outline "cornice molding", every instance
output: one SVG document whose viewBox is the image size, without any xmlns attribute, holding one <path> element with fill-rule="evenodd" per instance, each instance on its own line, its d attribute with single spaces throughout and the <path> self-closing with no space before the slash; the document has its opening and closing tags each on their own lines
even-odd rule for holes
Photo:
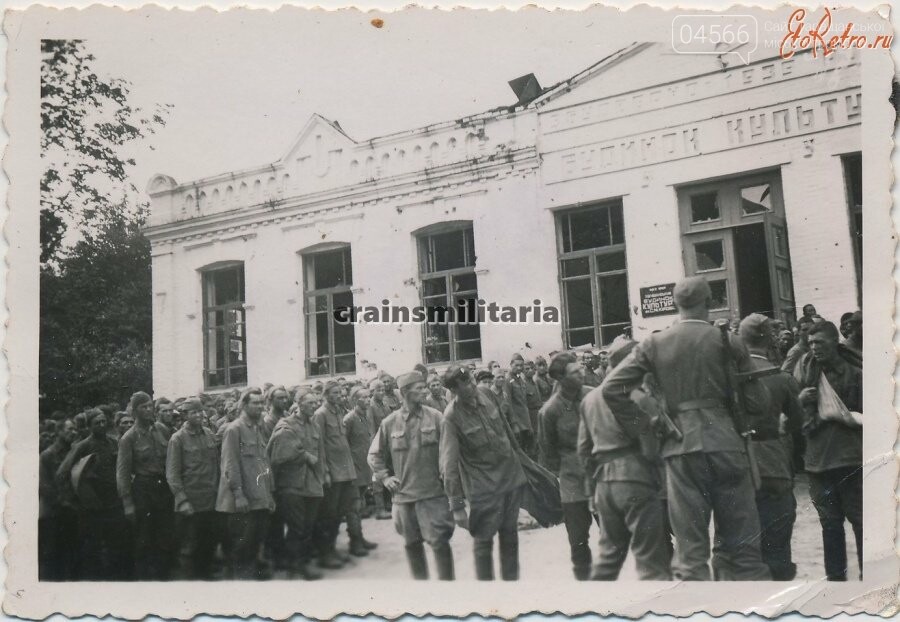
<svg viewBox="0 0 900 622">
<path fill-rule="evenodd" d="M 531 145 L 524 148 L 487 156 L 476 161 L 466 161 L 385 180 L 371 181 L 326 192 L 284 199 L 276 209 L 260 205 L 147 227 L 143 230 L 155 251 L 159 246 L 193 242 L 192 248 L 224 234 L 235 234 L 237 238 L 244 232 L 271 225 L 280 225 L 284 231 L 325 220 L 330 214 L 336 215 L 381 203 L 385 204 L 403 200 L 403 207 L 431 202 L 441 193 L 512 176 L 526 177 L 534 174 L 540 164 L 536 147 Z M 461 192 L 451 198 L 469 193 Z"/>
</svg>

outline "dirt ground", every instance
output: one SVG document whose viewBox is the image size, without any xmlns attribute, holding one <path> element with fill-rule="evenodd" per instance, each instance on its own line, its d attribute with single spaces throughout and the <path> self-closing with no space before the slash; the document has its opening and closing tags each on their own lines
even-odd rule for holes
<svg viewBox="0 0 900 622">
<path fill-rule="evenodd" d="M 392 521 L 370 518 L 363 521 L 363 529 L 366 538 L 380 545 L 365 558 L 354 558 L 349 565 L 340 570 L 326 572 L 326 579 L 410 579 L 401 537 L 395 532 Z M 520 531 L 520 555 L 521 581 L 536 581 L 551 578 L 572 577 L 565 526 L 560 525 L 549 529 L 533 529 Z M 793 539 L 793 559 L 798 567 L 797 580 L 821 579 L 824 574 L 821 533 L 817 515 L 809 497 L 808 487 L 805 477 L 800 476 L 796 482 L 797 514 Z M 471 537 L 463 530 L 457 530 L 452 541 L 456 564 L 457 580 L 475 580 Z M 856 551 L 851 528 L 846 524 L 848 557 L 851 561 L 850 578 L 856 576 Z M 636 580 L 636 573 L 630 555 L 619 580 Z M 345 551 L 348 544 L 346 533 L 342 532 L 337 546 Z M 591 542 L 595 554 L 598 535 L 595 525 L 592 529 Z M 430 562 L 433 573 L 433 560 L 428 552 Z"/>
</svg>

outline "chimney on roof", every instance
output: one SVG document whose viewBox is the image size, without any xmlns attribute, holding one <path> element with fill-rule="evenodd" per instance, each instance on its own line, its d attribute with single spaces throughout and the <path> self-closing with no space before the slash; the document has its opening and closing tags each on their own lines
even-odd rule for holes
<svg viewBox="0 0 900 622">
<path fill-rule="evenodd" d="M 518 99 L 517 105 L 526 105 L 540 95 L 542 90 L 533 72 L 523 76 L 507 82 Z"/>
</svg>

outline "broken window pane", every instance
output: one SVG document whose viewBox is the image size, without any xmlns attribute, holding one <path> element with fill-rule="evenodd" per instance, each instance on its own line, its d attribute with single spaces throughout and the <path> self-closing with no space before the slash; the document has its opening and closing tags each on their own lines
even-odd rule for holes
<svg viewBox="0 0 900 622">
<path fill-rule="evenodd" d="M 719 220 L 720 218 L 720 212 L 717 200 L 717 192 L 697 194 L 690 197 L 691 207 L 691 220 L 692 224 L 697 224 Z"/>
<path fill-rule="evenodd" d="M 204 380 L 207 387 L 222 387 L 246 383 L 246 353 L 247 345 L 244 320 L 244 280 L 243 265 L 234 265 L 204 272 L 202 278 L 204 308 L 203 313 L 205 337 Z"/>
<path fill-rule="evenodd" d="M 727 309 L 729 305 L 728 301 L 727 284 L 727 280 L 717 280 L 715 281 L 709 281 L 712 302 L 710 306 L 710 310 L 718 310 Z"/>
<path fill-rule="evenodd" d="M 763 213 L 772 210 L 771 186 L 768 183 L 740 189 L 741 196 L 742 214 L 745 216 Z"/>
<path fill-rule="evenodd" d="M 708 242 L 698 243 L 694 245 L 697 268 L 698 272 L 717 270 L 724 268 L 724 249 L 722 240 L 713 240 Z"/>
</svg>

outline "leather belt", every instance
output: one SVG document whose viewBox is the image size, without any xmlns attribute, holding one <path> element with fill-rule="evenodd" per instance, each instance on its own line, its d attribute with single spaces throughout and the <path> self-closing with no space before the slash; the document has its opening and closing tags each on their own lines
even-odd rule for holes
<svg viewBox="0 0 900 622">
<path fill-rule="evenodd" d="M 727 409 L 726 405 L 719 399 L 710 398 L 710 399 L 689 400 L 678 404 L 677 408 L 677 412 L 681 413 L 705 409 Z"/>
</svg>

